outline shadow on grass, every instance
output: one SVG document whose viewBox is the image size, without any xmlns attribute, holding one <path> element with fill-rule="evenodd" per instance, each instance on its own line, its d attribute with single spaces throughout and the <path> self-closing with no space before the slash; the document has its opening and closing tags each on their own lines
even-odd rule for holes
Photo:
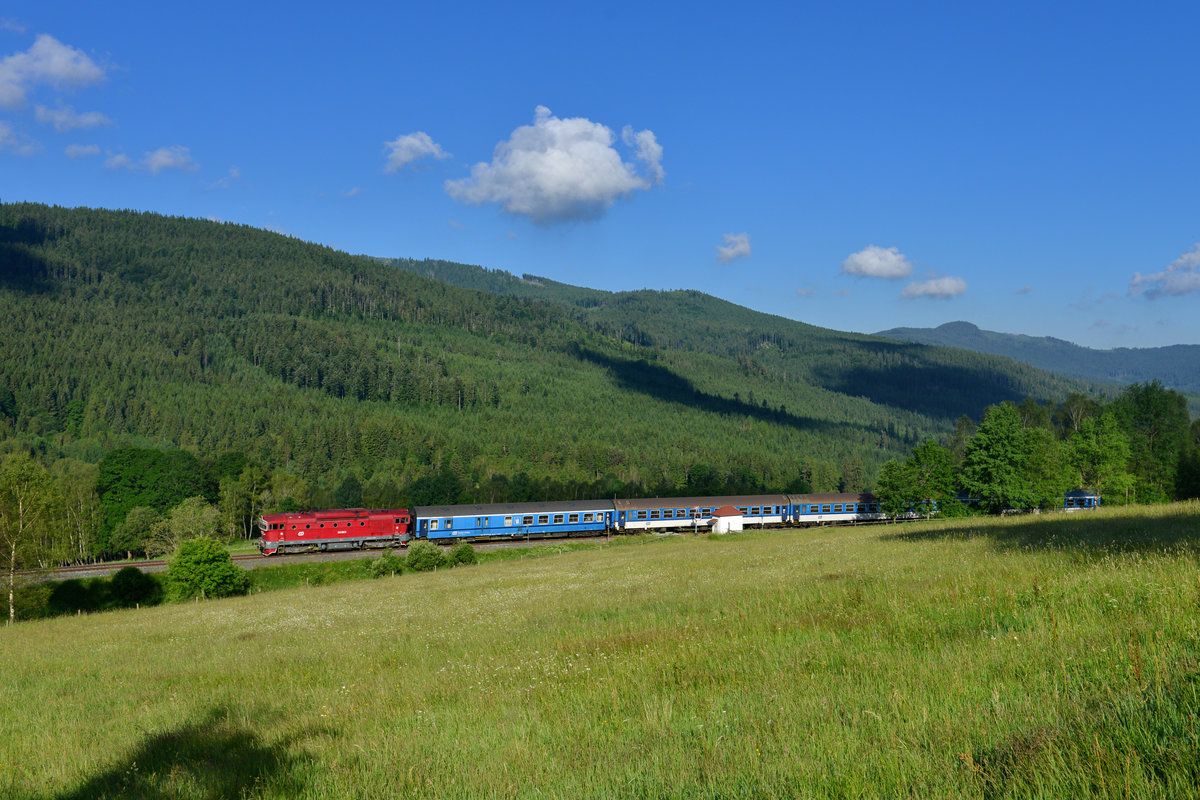
<svg viewBox="0 0 1200 800">
<path fill-rule="evenodd" d="M 985 539 L 1001 550 L 1074 552 L 1082 555 L 1173 551 L 1200 554 L 1200 503 L 1192 501 L 1159 507 L 1131 507 L 1127 509 L 1092 512 L 1034 514 L 1000 520 L 993 518 L 964 518 L 931 530 L 885 534 L 881 539 L 898 541 L 957 540 Z"/>
<path fill-rule="evenodd" d="M 302 790 L 302 781 L 296 774 L 301 759 L 290 752 L 289 742 L 265 744 L 254 731 L 230 721 L 230 714 L 224 709 L 212 709 L 204 720 L 149 736 L 120 762 L 73 790 L 54 796 L 54 800 L 99 800 L 105 798 L 138 798 L 144 800 L 239 798 L 267 794 L 274 796 L 295 796 Z"/>
</svg>

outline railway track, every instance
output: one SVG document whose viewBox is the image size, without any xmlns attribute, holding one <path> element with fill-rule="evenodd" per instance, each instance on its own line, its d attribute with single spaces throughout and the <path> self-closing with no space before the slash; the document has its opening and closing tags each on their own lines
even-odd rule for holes
<svg viewBox="0 0 1200 800">
<path fill-rule="evenodd" d="M 108 576 L 128 566 L 133 566 L 144 572 L 164 572 L 170 563 L 163 559 L 148 559 L 143 561 L 104 562 L 89 564 L 72 565 L 49 570 L 17 570 L 17 577 L 39 581 L 78 579 Z M 275 566 L 290 563 L 314 562 L 378 557 L 385 549 L 347 549 L 329 551 L 275 555 L 267 557 L 257 553 L 231 554 L 232 561 L 247 569 Z M 538 539 L 503 540 L 488 542 L 471 542 L 475 549 L 482 550 L 558 544 L 566 542 L 595 541 L 606 537 L 565 537 Z M 443 549 L 448 549 L 454 542 L 442 543 Z"/>
</svg>

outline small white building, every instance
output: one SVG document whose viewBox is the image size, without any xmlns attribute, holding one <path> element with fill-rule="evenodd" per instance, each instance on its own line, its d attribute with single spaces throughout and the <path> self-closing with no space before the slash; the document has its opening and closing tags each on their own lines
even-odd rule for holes
<svg viewBox="0 0 1200 800">
<path fill-rule="evenodd" d="M 718 534 L 724 534 L 743 530 L 743 514 L 738 508 L 726 505 L 714 510 L 712 521 L 712 532 Z"/>
</svg>

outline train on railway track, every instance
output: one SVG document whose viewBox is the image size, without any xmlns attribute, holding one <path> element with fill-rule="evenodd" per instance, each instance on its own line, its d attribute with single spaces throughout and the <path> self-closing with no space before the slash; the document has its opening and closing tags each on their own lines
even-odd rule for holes
<svg viewBox="0 0 1200 800">
<path fill-rule="evenodd" d="M 408 509 L 344 509 L 266 514 L 259 519 L 258 548 L 263 555 L 333 549 L 403 547 L 416 538 L 432 541 L 530 539 L 646 532 L 719 532 L 755 528 L 879 522 L 891 519 L 883 512 L 877 498 L 869 493 L 829 493 L 821 494 L 773 494 L 742 496 L 657 498 L 419 506 Z M 1100 496 L 1078 490 L 1065 496 L 1063 510 L 1071 511 L 1099 507 Z M 904 516 L 921 516 L 914 511 Z"/>
</svg>

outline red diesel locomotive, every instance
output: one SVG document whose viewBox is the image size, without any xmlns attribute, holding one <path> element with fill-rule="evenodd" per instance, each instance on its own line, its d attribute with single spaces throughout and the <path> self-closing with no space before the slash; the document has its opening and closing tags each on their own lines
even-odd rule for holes
<svg viewBox="0 0 1200 800">
<path fill-rule="evenodd" d="M 257 543 L 263 555 L 302 550 L 328 550 L 335 549 L 400 547 L 410 540 L 411 518 L 407 509 L 340 509 L 262 515 L 258 524 L 262 534 Z"/>
</svg>

